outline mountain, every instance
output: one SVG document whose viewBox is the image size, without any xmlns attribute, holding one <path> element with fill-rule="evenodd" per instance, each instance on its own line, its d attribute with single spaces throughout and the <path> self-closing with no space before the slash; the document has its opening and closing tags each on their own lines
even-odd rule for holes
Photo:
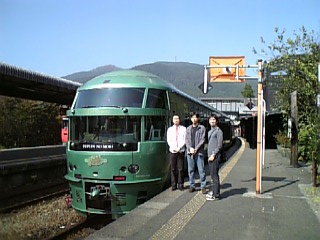
<svg viewBox="0 0 320 240">
<path fill-rule="evenodd" d="M 82 83 L 84 83 L 91 79 L 104 73 L 117 70 L 121 70 L 122 69 L 113 65 L 107 65 L 105 66 L 101 66 L 89 71 L 83 71 L 64 76 L 62 78 L 70 80 L 75 81 Z"/>
<path fill-rule="evenodd" d="M 199 85 L 203 83 L 204 66 L 199 64 L 183 62 L 154 62 L 156 63 L 145 64 L 133 67 L 132 69 L 146 71 L 154 74 L 171 83 L 184 92 L 192 96 L 199 98 L 243 98 L 241 92 L 244 88 L 245 83 L 209 83 L 214 87 L 207 94 L 203 94 L 199 87 Z M 84 72 L 80 72 L 65 76 L 63 78 L 84 83 L 94 77 L 102 74 L 108 72 L 122 69 L 112 65 L 108 65 Z M 246 83 L 250 84 L 255 92 L 255 96 L 257 96 L 257 80 L 247 80 Z"/>
</svg>

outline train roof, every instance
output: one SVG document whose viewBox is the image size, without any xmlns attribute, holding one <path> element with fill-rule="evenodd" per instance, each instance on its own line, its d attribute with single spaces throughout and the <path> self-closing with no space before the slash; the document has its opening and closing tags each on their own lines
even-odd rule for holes
<svg viewBox="0 0 320 240">
<path fill-rule="evenodd" d="M 181 96 L 207 108 L 212 110 L 215 113 L 227 118 L 229 118 L 229 116 L 198 99 L 187 94 L 183 92 L 177 88 L 172 84 L 162 79 L 158 76 L 144 71 L 134 70 L 117 70 L 100 75 L 90 80 L 80 87 L 78 90 L 79 91 L 99 88 L 116 87 L 128 87 L 155 88 L 168 90 Z"/>
<path fill-rule="evenodd" d="M 120 70 L 118 71 L 114 71 L 103 74 L 93 78 L 87 82 L 81 87 L 78 89 L 79 91 L 97 88 L 114 87 L 133 87 L 154 88 L 171 89 L 176 87 L 171 84 L 163 80 L 159 77 L 153 74 L 147 72 L 135 70 Z"/>
</svg>

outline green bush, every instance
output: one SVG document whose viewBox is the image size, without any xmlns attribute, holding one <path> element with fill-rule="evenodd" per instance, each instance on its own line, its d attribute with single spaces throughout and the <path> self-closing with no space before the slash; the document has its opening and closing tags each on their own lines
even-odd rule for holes
<svg viewBox="0 0 320 240">
<path fill-rule="evenodd" d="M 308 125 L 301 125 L 299 129 L 298 138 L 299 146 L 298 144 L 298 149 L 299 159 L 297 160 L 306 161 L 311 161 L 312 159 L 312 153 L 317 151 L 318 140 L 316 135 L 315 128 L 312 124 Z"/>
<path fill-rule="evenodd" d="M 277 134 L 274 135 L 276 143 L 281 146 L 285 148 L 289 148 L 290 146 L 290 140 L 284 132 L 280 130 Z"/>
</svg>

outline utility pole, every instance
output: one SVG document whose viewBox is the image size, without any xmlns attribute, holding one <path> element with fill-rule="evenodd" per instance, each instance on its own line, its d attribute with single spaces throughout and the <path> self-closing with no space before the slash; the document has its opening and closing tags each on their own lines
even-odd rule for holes
<svg viewBox="0 0 320 240">
<path fill-rule="evenodd" d="M 263 149 L 261 148 L 262 146 L 262 102 L 263 98 L 262 77 L 262 59 L 259 59 L 258 62 L 258 106 L 257 127 L 257 141 L 256 162 L 256 194 L 260 194 L 261 192 L 261 166 L 262 160 L 261 162 L 262 157 L 262 153 Z"/>
<path fill-rule="evenodd" d="M 291 152 L 290 163 L 294 168 L 298 167 L 298 116 L 297 97 L 297 91 L 295 91 L 291 93 L 291 109 L 290 113 L 291 117 Z"/>
<path fill-rule="evenodd" d="M 319 147 L 317 146 L 316 154 L 313 153 L 312 156 L 312 185 L 313 187 L 317 187 L 317 183 L 318 167 L 318 155 L 320 151 Z M 317 116 L 318 120 L 320 117 L 319 114 L 320 116 L 319 110 L 320 112 L 320 95 L 319 91 L 320 77 L 320 63 L 318 63 L 318 78 L 317 101 Z M 316 131 L 318 134 L 320 131 L 318 128 Z M 318 137 L 320 137 L 319 135 Z"/>
</svg>

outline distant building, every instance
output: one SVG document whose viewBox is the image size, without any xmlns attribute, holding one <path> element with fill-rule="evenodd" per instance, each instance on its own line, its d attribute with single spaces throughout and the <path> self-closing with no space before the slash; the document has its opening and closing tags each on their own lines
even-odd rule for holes
<svg viewBox="0 0 320 240">
<path fill-rule="evenodd" d="M 234 124 L 237 125 L 240 123 L 239 120 L 244 117 L 252 116 L 256 114 L 257 110 L 257 98 L 251 98 L 251 102 L 253 104 L 248 104 L 250 103 L 250 99 L 248 98 L 198 98 L 202 101 L 205 102 L 218 110 L 223 112 L 228 115 L 231 119 L 235 120 L 237 119 L 238 121 L 235 121 Z M 252 106 L 250 110 L 247 105 Z"/>
</svg>

